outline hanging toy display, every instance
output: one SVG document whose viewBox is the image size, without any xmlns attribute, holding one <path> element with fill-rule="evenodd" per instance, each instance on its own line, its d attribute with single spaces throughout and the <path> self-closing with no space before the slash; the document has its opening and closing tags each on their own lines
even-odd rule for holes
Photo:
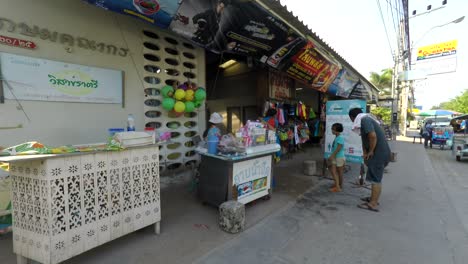
<svg viewBox="0 0 468 264">
<path fill-rule="evenodd" d="M 201 87 L 197 87 L 192 83 L 187 82 L 179 85 L 176 83 L 174 87 L 169 85 L 164 86 L 161 90 L 161 93 L 163 97 L 162 105 L 163 109 L 173 112 L 176 115 L 178 115 L 195 111 L 195 109 L 202 106 L 206 97 L 206 93 L 205 89 Z"/>
</svg>

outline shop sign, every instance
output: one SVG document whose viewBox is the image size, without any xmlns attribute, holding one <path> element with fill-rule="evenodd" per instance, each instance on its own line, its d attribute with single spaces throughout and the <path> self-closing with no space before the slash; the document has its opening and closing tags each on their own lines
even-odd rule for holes
<svg viewBox="0 0 468 264">
<path fill-rule="evenodd" d="M 418 61 L 433 58 L 441 57 L 445 56 L 456 55 L 457 52 L 458 40 L 451 40 L 453 41 L 449 41 L 430 45 L 418 48 L 417 59 Z"/>
<path fill-rule="evenodd" d="M 262 157 L 245 161 L 234 163 L 233 168 L 233 188 L 237 195 L 237 201 L 245 204 L 256 199 L 267 195 L 270 188 L 271 176 L 271 166 L 272 160 L 271 155 Z"/>
<path fill-rule="evenodd" d="M 338 101 L 328 101 L 326 105 L 326 120 L 325 143 L 325 158 L 327 158 L 331 155 L 333 142 L 335 137 L 332 133 L 331 128 L 334 123 L 341 123 L 344 129 L 341 134 L 344 136 L 345 142 L 344 146 L 346 161 L 354 163 L 362 163 L 363 159 L 362 143 L 360 135 L 352 131 L 353 122 L 349 119 L 349 110 L 353 108 L 361 108 L 365 113 L 366 107 L 366 101 L 362 100 L 340 100 Z"/>
<path fill-rule="evenodd" d="M 0 44 L 3 44 L 11 46 L 29 49 L 34 49 L 36 48 L 36 44 L 35 43 L 31 41 L 14 38 L 13 38 L 6 36 L 0 35 Z"/>
<path fill-rule="evenodd" d="M 5 99 L 13 99 L 43 101 L 77 102 L 122 104 L 123 72 L 121 71 L 66 63 L 4 53 L 0 53 L 0 59 L 3 81 L 3 87 L 5 87 Z"/>
<path fill-rule="evenodd" d="M 353 74 L 345 68 L 343 68 L 338 74 L 334 81 L 333 82 L 329 87 L 327 91 L 329 93 L 333 95 L 339 96 L 344 98 L 348 98 L 353 90 L 353 89 L 359 81 L 359 77 L 358 76 Z"/>
<path fill-rule="evenodd" d="M 279 50 L 287 43 L 289 43 L 298 38 L 298 35 L 280 20 L 269 13 L 255 2 L 251 0 L 233 0 L 229 1 L 225 0 L 184 0 L 178 11 L 178 19 L 174 19 L 170 26 L 171 30 L 205 48 L 217 53 L 224 51 L 251 56 L 257 59 L 263 59 L 264 62 L 274 53 Z"/>
<path fill-rule="evenodd" d="M 35 38 L 39 38 L 43 40 L 48 40 L 55 43 L 59 43 L 66 46 L 72 47 L 76 46 L 80 48 L 107 54 L 114 55 L 118 55 L 124 57 L 128 55 L 130 49 L 124 48 L 119 48 L 113 45 L 100 42 L 81 37 L 75 37 L 66 33 L 61 33 L 44 28 L 39 27 L 35 25 L 32 27 L 25 23 L 16 23 L 8 19 L 0 17 L 0 31 L 5 30 L 11 33 L 18 33 L 25 36 Z"/>
<path fill-rule="evenodd" d="M 287 73 L 291 75 L 292 77 L 308 84 L 313 88 L 321 92 L 325 92 L 330 84 L 334 81 L 340 69 L 339 64 L 333 62 L 318 51 L 317 46 L 310 39 L 304 48 L 292 58 L 292 62 L 290 66 L 285 68 Z"/>
<path fill-rule="evenodd" d="M 178 8 L 181 1 L 169 0 L 82 0 L 84 1 L 104 9 L 138 18 L 162 28 L 167 28 L 170 24 Z"/>
<path fill-rule="evenodd" d="M 293 80 L 287 76 L 285 75 L 270 73 L 270 97 L 276 99 L 290 99 L 291 97 L 291 90 L 293 87 Z"/>
</svg>

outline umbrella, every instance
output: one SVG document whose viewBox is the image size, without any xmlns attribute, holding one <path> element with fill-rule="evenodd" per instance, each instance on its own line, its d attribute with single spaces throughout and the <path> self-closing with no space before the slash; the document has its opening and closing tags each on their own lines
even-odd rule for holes
<svg viewBox="0 0 468 264">
<path fill-rule="evenodd" d="M 435 109 L 437 110 L 432 110 L 420 112 L 419 115 L 420 116 L 447 116 L 452 115 L 459 114 L 458 112 L 449 110 L 439 109 Z"/>
</svg>

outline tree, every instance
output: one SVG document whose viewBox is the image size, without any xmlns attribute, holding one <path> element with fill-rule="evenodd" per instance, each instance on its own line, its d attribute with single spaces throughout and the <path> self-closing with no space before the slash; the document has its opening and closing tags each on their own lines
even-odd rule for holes
<svg viewBox="0 0 468 264">
<path fill-rule="evenodd" d="M 447 102 L 441 102 L 438 106 L 434 106 L 430 109 L 443 109 L 450 110 L 462 113 L 468 113 L 468 89 L 467 89 L 459 95 Z"/>
<path fill-rule="evenodd" d="M 390 68 L 386 69 L 382 69 L 381 74 L 375 72 L 371 72 L 370 75 L 370 82 L 376 86 L 380 91 L 381 89 L 381 95 L 390 95 L 391 93 L 392 82 L 393 70 Z"/>
<path fill-rule="evenodd" d="M 381 116 L 384 123 L 388 125 L 392 124 L 391 123 L 391 110 L 390 108 L 382 107 L 378 107 L 371 109 L 371 113 L 376 116 Z"/>
</svg>

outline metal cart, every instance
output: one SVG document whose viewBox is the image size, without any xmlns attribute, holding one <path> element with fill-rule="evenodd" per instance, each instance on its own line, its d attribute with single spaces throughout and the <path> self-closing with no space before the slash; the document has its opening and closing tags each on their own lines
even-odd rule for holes
<svg viewBox="0 0 468 264">
<path fill-rule="evenodd" d="M 435 145 L 439 145 L 440 149 L 444 149 L 447 144 L 447 140 L 451 140 L 453 137 L 453 128 L 451 127 L 443 127 L 435 126 L 433 129 L 430 144 L 430 148 L 432 148 L 434 144 Z"/>
</svg>

